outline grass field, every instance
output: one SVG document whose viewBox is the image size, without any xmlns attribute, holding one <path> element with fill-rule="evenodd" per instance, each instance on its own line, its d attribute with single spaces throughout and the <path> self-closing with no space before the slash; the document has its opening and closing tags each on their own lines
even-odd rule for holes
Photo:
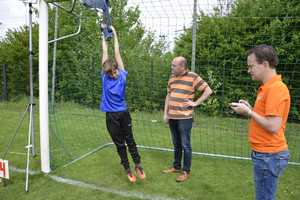
<svg viewBox="0 0 300 200">
<path fill-rule="evenodd" d="M 129 182 L 122 167 L 114 145 L 108 146 L 64 167 L 65 161 L 60 164 L 60 159 L 67 157 L 64 153 L 57 154 L 53 153 L 62 149 L 60 143 L 60 149 L 52 149 L 51 155 L 55 155 L 53 162 L 58 166 L 56 170 L 46 175 L 40 172 L 39 139 L 39 122 L 38 113 L 35 111 L 36 150 L 37 156 L 31 159 L 30 166 L 32 173 L 29 177 L 29 193 L 25 195 L 25 172 L 27 155 L 26 147 L 28 140 L 28 128 L 29 120 L 27 114 L 20 128 L 5 159 L 9 161 L 10 167 L 10 179 L 6 181 L 7 186 L 0 185 L 0 199 L 254 199 L 254 187 L 251 161 L 234 160 L 209 158 L 205 156 L 193 156 L 191 176 L 187 181 L 178 184 L 175 180 L 179 174 L 161 174 L 162 170 L 171 167 L 174 153 L 170 152 L 138 148 L 142 158 L 142 165 L 147 176 L 146 180 L 137 179 L 134 183 Z M 249 148 L 247 137 L 231 129 L 242 128 L 246 131 L 248 122 L 243 119 L 241 124 L 235 120 L 212 122 L 208 118 L 195 121 L 194 133 L 197 133 L 198 126 L 207 133 L 194 135 L 193 151 L 205 152 L 211 145 L 210 152 L 219 154 L 240 151 L 242 156 L 246 156 Z M 98 114 L 89 120 L 85 114 L 87 107 L 77 110 L 73 109 L 72 117 L 68 117 L 67 106 L 64 106 L 65 115 L 56 115 L 60 123 L 53 121 L 54 132 L 58 133 L 64 144 L 75 158 L 83 153 L 77 149 L 83 149 L 82 143 L 87 144 L 91 150 L 100 141 L 104 143 L 111 142 L 109 137 L 105 134 L 91 138 L 96 131 L 105 130 L 102 114 Z M 136 129 L 137 135 L 137 144 L 144 146 L 153 146 L 153 144 L 167 148 L 172 148 L 168 128 L 160 122 L 159 116 L 146 116 L 142 113 L 132 113 L 133 121 L 140 130 Z M 26 98 L 19 102 L 0 102 L 0 157 L 2 157 L 19 123 L 28 103 Z M 288 165 L 286 170 L 280 178 L 276 199 L 299 199 L 300 193 L 300 166 L 294 165 Z M 290 135 L 298 135 L 299 125 L 290 127 Z M 86 128 L 91 132 L 87 134 L 88 140 L 77 133 L 82 132 L 87 133 Z M 225 130 L 231 137 L 222 137 L 221 129 Z M 224 141 L 228 142 L 228 148 L 218 148 Z M 52 134 L 50 143 L 54 145 L 58 142 Z M 209 136 L 214 133 L 219 135 L 213 142 Z M 152 119 L 157 120 L 151 128 L 147 122 Z M 295 142 L 295 152 L 299 154 L 299 147 Z M 72 121 L 74 115 L 78 115 L 79 120 Z M 156 133 L 160 129 L 160 134 Z M 72 134 L 67 135 L 68 131 Z"/>
</svg>

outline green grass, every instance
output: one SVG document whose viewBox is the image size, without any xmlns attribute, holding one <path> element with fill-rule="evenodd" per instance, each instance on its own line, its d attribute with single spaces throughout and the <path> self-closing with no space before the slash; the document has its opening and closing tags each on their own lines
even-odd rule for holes
<svg viewBox="0 0 300 200">
<path fill-rule="evenodd" d="M 59 167 L 101 146 L 112 142 L 110 137 L 106 129 L 105 120 L 105 113 L 99 111 L 98 108 L 94 109 L 71 102 L 65 103 L 57 103 L 57 108 L 55 112 L 51 117 L 51 121 L 50 125 L 54 128 L 51 134 L 52 166 L 55 168 Z M 192 149 L 195 154 L 213 155 L 217 157 L 222 156 L 249 158 L 251 150 L 248 140 L 248 135 L 249 119 L 205 117 L 199 113 L 195 118 L 191 135 Z M 173 149 L 172 141 L 170 131 L 168 125 L 163 122 L 162 112 L 131 112 L 135 140 L 138 145 L 146 147 L 156 148 Z M 297 138 L 297 133 L 300 129 L 300 124 L 288 124 L 286 134 L 291 154 L 290 162 L 300 163 L 300 144 Z M 59 136 L 61 143 L 57 142 Z"/>
<path fill-rule="evenodd" d="M 164 174 L 160 172 L 170 167 L 173 161 L 173 152 L 144 149 L 138 148 L 142 158 L 142 164 L 147 176 L 146 180 L 138 179 L 134 184 L 128 181 L 114 145 L 108 146 L 65 167 L 61 167 L 68 162 L 60 160 L 66 157 L 52 135 L 51 145 L 56 144 L 58 153 L 51 152 L 57 157 L 51 162 L 63 162 L 58 164 L 56 170 L 47 176 L 41 173 L 29 176 L 29 193 L 25 195 L 25 174 L 10 169 L 10 179 L 6 181 L 7 186 L 0 185 L 0 199 L 140 199 L 144 197 L 154 198 L 187 199 L 254 199 L 254 187 L 252 169 L 252 162 L 232 159 L 218 159 L 200 156 L 193 156 L 191 175 L 187 181 L 178 184 L 175 180 L 179 174 Z M 73 151 L 72 156 L 79 156 L 95 146 L 99 147 L 103 143 L 112 142 L 107 134 L 103 114 L 97 111 L 92 115 L 88 108 L 72 107 L 72 115 L 68 115 L 68 107 L 64 104 L 64 113 L 56 124 L 56 130 L 61 129 L 66 130 L 60 132 L 69 149 Z M 229 153 L 235 150 L 246 156 L 249 146 L 247 139 L 247 135 L 239 134 L 237 130 L 247 130 L 247 120 L 202 118 L 195 121 L 193 140 L 193 151 L 205 152 Z M 135 135 L 138 144 L 145 146 L 162 146 L 166 148 L 172 148 L 168 128 L 161 120 L 161 114 L 157 113 L 147 115 L 143 113 L 132 113 L 133 122 L 135 127 Z M 19 123 L 28 103 L 28 99 L 23 99 L 19 103 L 5 102 L 0 102 L 0 157 L 2 157 Z M 285 171 L 280 178 L 276 199 L 298 199 L 300 195 L 300 166 L 288 165 Z M 27 114 L 10 148 L 10 152 L 19 152 L 25 154 L 8 153 L 5 159 L 9 161 L 11 167 L 25 169 L 27 156 L 25 147 L 28 140 L 28 127 L 29 121 Z M 31 160 L 30 170 L 40 171 L 39 140 L 39 122 L 38 113 L 35 111 L 36 150 L 38 155 Z M 81 182 L 92 185 L 95 189 L 72 185 L 54 180 L 53 176 Z M 291 136 L 299 131 L 299 125 L 291 126 Z M 75 146 L 78 142 L 81 149 L 87 144 L 88 149 L 80 151 L 71 145 Z M 299 144 L 295 143 L 295 154 L 299 153 Z M 91 141 L 78 134 L 83 131 Z M 227 145 L 225 149 L 217 146 L 223 143 Z M 74 115 L 82 120 L 74 120 Z M 230 136 L 225 138 L 224 132 Z M 69 133 L 66 137 L 62 135 Z M 100 135 L 95 134 L 99 131 Z"/>
</svg>

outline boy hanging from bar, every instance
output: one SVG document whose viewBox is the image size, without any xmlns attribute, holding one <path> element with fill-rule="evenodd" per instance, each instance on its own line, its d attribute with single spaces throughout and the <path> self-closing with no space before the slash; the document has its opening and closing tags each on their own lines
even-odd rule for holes
<svg viewBox="0 0 300 200">
<path fill-rule="evenodd" d="M 131 170 L 127 155 L 127 151 L 125 141 L 127 145 L 132 158 L 135 164 L 135 170 L 138 174 L 141 179 L 145 179 L 146 177 L 142 167 L 141 167 L 140 163 L 141 158 L 138 152 L 136 144 L 133 136 L 132 129 L 132 124 L 131 117 L 126 105 L 125 100 L 125 95 L 126 79 L 128 72 L 125 70 L 119 49 L 119 44 L 116 32 L 114 27 L 110 25 L 114 38 L 114 44 L 115 54 L 116 60 L 108 58 L 108 49 L 107 42 L 105 38 L 103 32 L 103 51 L 102 64 L 103 66 L 101 74 L 103 81 L 102 96 L 102 100 L 100 108 L 101 111 L 106 112 L 106 123 L 107 129 L 115 145 L 116 145 L 117 151 L 121 159 L 121 163 L 124 167 L 128 178 L 131 182 L 135 182 L 136 178 Z M 101 24 L 101 28 L 104 29 L 106 25 Z"/>
</svg>

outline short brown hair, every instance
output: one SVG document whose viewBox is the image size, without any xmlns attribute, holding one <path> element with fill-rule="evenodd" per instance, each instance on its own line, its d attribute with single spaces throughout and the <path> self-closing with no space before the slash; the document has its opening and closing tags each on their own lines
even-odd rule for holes
<svg viewBox="0 0 300 200">
<path fill-rule="evenodd" d="M 118 63 L 114 60 L 110 58 L 106 60 L 103 64 L 103 69 L 102 69 L 104 74 L 109 74 L 113 72 L 111 71 L 118 69 Z"/>
<path fill-rule="evenodd" d="M 278 64 L 278 60 L 276 52 L 273 47 L 269 45 L 262 44 L 254 47 L 247 52 L 247 56 L 249 56 L 252 54 L 254 54 L 256 56 L 256 60 L 258 64 L 262 64 L 265 61 L 267 61 L 269 64 L 271 66 L 269 67 L 275 69 Z"/>
</svg>

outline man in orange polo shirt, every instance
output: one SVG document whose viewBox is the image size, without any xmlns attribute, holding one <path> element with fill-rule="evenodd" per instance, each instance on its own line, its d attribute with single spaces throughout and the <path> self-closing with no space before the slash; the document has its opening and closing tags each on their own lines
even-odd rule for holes
<svg viewBox="0 0 300 200">
<path fill-rule="evenodd" d="M 262 83 L 258 91 L 254 109 L 250 104 L 244 100 L 240 100 L 239 103 L 231 103 L 231 108 L 239 114 L 248 114 L 251 118 L 249 129 L 249 140 L 252 150 L 253 169 L 254 177 L 256 198 L 257 200 L 270 199 L 275 199 L 279 178 L 287 165 L 290 157 L 288 147 L 284 133 L 290 108 L 290 96 L 288 88 L 281 80 L 281 75 L 277 75 L 276 68 L 278 61 L 277 55 L 273 47 L 264 44 L 253 47 L 247 54 L 248 73 L 250 73 L 254 81 L 259 81 Z"/>
</svg>

